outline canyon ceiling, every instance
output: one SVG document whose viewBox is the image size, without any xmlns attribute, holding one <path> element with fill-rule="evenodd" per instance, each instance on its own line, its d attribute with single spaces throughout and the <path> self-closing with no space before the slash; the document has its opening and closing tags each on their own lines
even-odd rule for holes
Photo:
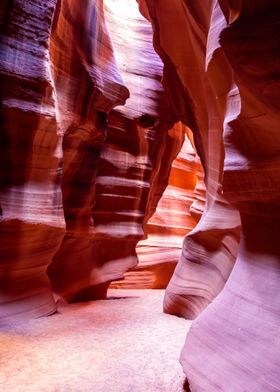
<svg viewBox="0 0 280 392">
<path fill-rule="evenodd" d="M 192 392 L 280 391 L 280 302 L 279 289 L 280 267 L 280 5 L 278 0 L 137 0 L 11 0 L 0 0 L 1 39 L 0 43 L 1 115 L 0 148 L 0 323 L 50 315 L 56 311 L 55 297 L 59 296 L 67 302 L 85 301 L 105 298 L 108 287 L 166 288 L 163 309 L 167 313 L 194 320 L 180 358 Z"/>
</svg>

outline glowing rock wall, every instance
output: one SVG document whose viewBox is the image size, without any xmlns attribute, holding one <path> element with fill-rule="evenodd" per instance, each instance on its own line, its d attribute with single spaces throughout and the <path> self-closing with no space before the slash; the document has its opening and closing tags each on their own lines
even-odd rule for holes
<svg viewBox="0 0 280 392">
<path fill-rule="evenodd" d="M 35 317 L 51 313 L 56 309 L 51 291 L 70 301 L 104 298 L 110 281 L 122 278 L 126 271 L 137 264 L 136 244 L 148 234 L 147 221 L 152 216 L 167 185 L 172 162 L 181 149 L 184 141 L 185 129 L 170 109 L 161 84 L 162 62 L 152 46 L 152 27 L 139 12 L 136 1 L 85 0 L 81 3 L 74 0 L 17 2 L 4 2 L 1 11 L 1 91 L 2 97 L 1 120 L 1 221 L 0 302 L 4 320 L 15 317 Z M 186 184 L 191 202 L 191 194 L 197 174 L 189 174 L 190 183 Z M 191 166 L 195 154 L 192 148 Z M 172 270 L 174 267 L 174 255 L 172 255 Z M 192 219 L 186 214 L 187 222 Z"/>
<path fill-rule="evenodd" d="M 53 15 L 56 5 L 56 0 L 42 1 L 18 1 L 1 3 L 0 80 L 1 91 L 0 176 L 0 200 L 1 212 L 0 235 L 0 297 L 1 319 L 23 314 L 34 317 L 55 312 L 55 306 L 46 272 L 47 267 L 60 245 L 64 232 L 65 223 L 63 214 L 59 166 L 62 158 L 61 137 L 57 124 L 56 102 L 49 53 L 49 44 Z"/>
<path fill-rule="evenodd" d="M 165 312 L 184 316 L 188 318 L 194 318 L 209 304 L 222 289 L 231 271 L 235 261 L 239 240 L 239 233 L 240 221 L 238 212 L 227 202 L 222 193 L 222 177 L 224 150 L 222 138 L 223 128 L 223 115 L 226 109 L 226 99 L 223 89 L 224 74 L 209 66 L 205 73 L 205 54 L 207 47 L 207 31 L 210 21 L 209 13 L 211 7 L 204 2 L 200 2 L 196 7 L 185 4 L 182 0 L 172 4 L 166 0 L 159 3 L 151 1 L 138 1 L 145 16 L 150 19 L 154 29 L 154 44 L 165 65 L 163 76 L 163 82 L 171 103 L 173 112 L 194 132 L 194 140 L 205 171 L 205 179 L 207 191 L 205 212 L 198 225 L 187 236 L 184 241 L 182 253 L 174 274 L 167 288 L 164 305 Z M 220 91 L 216 91 L 211 82 L 212 78 L 217 78 Z"/>
<path fill-rule="evenodd" d="M 158 204 L 154 215 L 148 220 L 146 228 L 146 239 L 139 242 L 136 248 L 139 263 L 133 270 L 126 273 L 123 281 L 114 282 L 113 287 L 124 288 L 130 287 L 145 288 L 166 288 L 172 276 L 177 263 L 180 257 L 184 236 L 193 229 L 200 217 L 204 208 L 205 200 L 205 188 L 201 164 L 192 144 L 192 136 L 190 130 L 181 124 L 171 130 L 173 133 L 177 128 L 177 132 L 181 132 L 180 127 L 186 128 L 185 139 L 182 148 L 172 164 L 168 184 Z"/>
<path fill-rule="evenodd" d="M 165 64 L 165 85 L 183 122 L 193 129 L 197 146 L 206 172 L 207 199 L 205 212 L 196 228 L 186 238 L 182 256 L 166 293 L 165 310 L 185 316 L 196 315 L 180 358 L 192 392 L 241 391 L 278 391 L 280 386 L 279 367 L 279 319 L 280 303 L 278 289 L 280 274 L 280 250 L 279 246 L 280 216 L 279 154 L 280 150 L 279 125 L 279 57 L 280 50 L 279 31 L 280 9 L 278 1 L 258 2 L 248 0 L 238 1 L 178 1 L 172 4 L 168 1 L 139 1 L 142 11 L 152 22 L 154 29 L 155 45 Z M 237 210 L 241 217 L 241 241 L 236 262 L 232 271 L 230 267 L 237 252 L 239 220 Z M 215 300 L 199 315 L 210 299 Z"/>
<path fill-rule="evenodd" d="M 49 269 L 49 273 L 55 291 L 69 300 L 91 299 L 104 297 L 107 287 L 112 280 L 120 279 L 127 270 L 137 265 L 136 244 L 144 236 L 146 222 L 155 210 L 157 204 L 167 184 L 171 163 L 179 151 L 183 142 L 184 128 L 174 124 L 176 131 L 172 132 L 174 120 L 164 96 L 161 82 L 162 64 L 152 45 L 152 30 L 150 25 L 139 13 L 136 3 L 113 1 L 104 1 L 105 17 L 112 42 L 114 53 L 120 74 L 130 93 L 125 106 L 118 106 L 107 115 L 106 137 L 94 164 L 94 151 L 89 149 L 88 138 L 83 141 L 86 150 L 77 162 L 75 157 L 69 167 L 69 181 L 65 173 L 61 183 L 65 184 L 64 199 L 64 208 L 66 213 L 67 233 L 61 247 Z M 74 134 L 72 130 L 69 136 L 76 152 L 76 143 L 80 141 L 80 129 L 77 133 L 77 140 L 73 139 Z M 86 191 L 84 201 L 92 200 L 91 204 L 81 209 L 82 188 Z M 83 185 L 82 178 L 91 179 L 88 167 L 95 172 L 90 184 Z M 76 216 L 73 217 L 75 206 L 69 209 L 69 220 L 67 213 L 66 194 L 68 201 L 76 206 Z M 74 183 L 73 169 L 78 177 Z M 65 29 L 59 19 L 58 26 L 62 26 L 62 33 Z M 103 66 L 104 59 L 100 59 L 100 66 Z M 92 148 L 96 151 L 96 142 Z M 58 45 L 58 53 L 62 49 Z M 109 70 L 105 70 L 106 77 Z M 83 167 L 87 170 L 83 173 Z"/>
</svg>

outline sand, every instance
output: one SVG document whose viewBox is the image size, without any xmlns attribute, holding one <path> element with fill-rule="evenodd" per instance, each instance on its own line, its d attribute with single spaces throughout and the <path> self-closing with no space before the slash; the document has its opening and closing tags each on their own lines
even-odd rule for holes
<svg viewBox="0 0 280 392">
<path fill-rule="evenodd" d="M 154 392 L 158 391 L 169 392 L 183 392 L 184 375 L 178 359 L 191 322 L 162 313 L 163 290 L 111 290 L 106 300 L 67 305 L 60 303 L 57 315 L 23 322 L 12 323 L 0 329 L 0 392 Z"/>
</svg>

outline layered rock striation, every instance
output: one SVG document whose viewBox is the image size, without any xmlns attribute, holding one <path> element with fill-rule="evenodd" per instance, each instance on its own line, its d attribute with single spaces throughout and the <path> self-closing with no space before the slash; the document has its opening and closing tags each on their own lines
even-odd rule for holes
<svg viewBox="0 0 280 392">
<path fill-rule="evenodd" d="M 185 139 L 182 148 L 172 164 L 167 186 L 158 204 L 155 212 L 147 222 L 146 233 L 147 238 L 139 242 L 136 248 L 139 263 L 133 270 L 126 273 L 124 281 L 114 282 L 113 287 L 124 288 L 132 287 L 141 288 L 165 288 L 169 282 L 180 256 L 184 236 L 193 229 L 200 217 L 204 208 L 205 198 L 205 188 L 203 178 L 203 171 L 198 157 L 193 145 L 192 136 L 191 131 L 186 128 L 183 124 L 177 126 L 171 129 L 172 133 L 176 131 L 181 133 L 181 127 L 185 128 Z"/>
<path fill-rule="evenodd" d="M 1 11 L 1 149 L 1 265 L 0 269 L 1 289 L 0 303 L 4 318 L 45 315 L 56 311 L 52 291 L 69 301 L 88 300 L 105 297 L 108 285 L 112 280 L 121 279 L 126 271 L 137 264 L 136 243 L 148 235 L 147 221 L 152 216 L 167 185 L 172 162 L 181 149 L 184 141 L 185 128 L 171 111 L 161 84 L 162 64 L 152 45 L 152 29 L 149 22 L 140 14 L 136 2 L 111 0 L 87 0 L 79 3 L 74 0 L 32 1 L 28 3 L 18 0 L 11 3 L 4 2 Z M 189 188 L 193 187 L 195 175 L 189 174 Z"/>
<path fill-rule="evenodd" d="M 278 391 L 280 383 L 279 372 L 279 317 L 280 303 L 278 289 L 280 274 L 279 221 L 279 163 L 280 141 L 278 129 L 279 121 L 279 72 L 280 60 L 279 23 L 280 10 L 278 1 L 258 2 L 242 1 L 176 2 L 175 6 L 166 1 L 156 2 L 148 0 L 144 3 L 139 1 L 143 11 L 154 25 L 155 44 L 165 63 L 165 85 L 177 108 L 180 97 L 182 119 L 192 127 L 206 173 L 207 200 L 205 213 L 196 228 L 186 238 L 182 256 L 166 293 L 165 310 L 185 316 L 198 316 L 193 323 L 181 355 L 181 361 L 188 380 L 190 390 L 194 392 L 238 391 Z M 237 258 L 231 273 L 227 260 L 233 260 L 237 252 L 239 218 L 236 211 L 241 215 L 241 240 Z M 196 297 L 199 292 L 203 293 L 200 304 Z M 176 80 L 178 86 L 176 97 L 173 88 Z M 199 314 L 210 299 L 214 301 Z M 219 269 L 224 281 L 217 274 Z M 190 262 L 192 254 L 193 268 Z"/>
<path fill-rule="evenodd" d="M 117 105 L 124 104 L 129 94 L 119 74 L 106 25 L 102 1 L 86 1 L 80 4 L 74 1 L 62 1 L 56 12 L 56 17 L 51 38 L 51 48 L 50 52 L 53 66 L 53 71 L 58 103 L 58 109 L 63 136 L 63 170 L 61 187 L 63 195 L 63 205 L 66 224 L 66 233 L 61 246 L 48 270 L 48 274 L 54 291 L 68 301 L 76 299 L 103 297 L 106 293 L 106 287 L 98 285 L 105 282 L 98 281 L 103 274 L 99 272 L 98 263 L 102 266 L 104 262 L 100 262 L 93 241 L 95 237 L 95 224 L 93 216 L 93 210 L 96 200 L 96 180 L 100 162 L 100 157 L 106 136 L 107 124 L 107 112 Z"/>
<path fill-rule="evenodd" d="M 50 0 L 43 2 L 18 0 L 11 2 L 4 2 L 1 6 L 0 76 L 1 95 L 0 172 L 0 203 L 1 209 L 0 238 L 0 297 L 1 319 L 24 315 L 31 317 L 49 314 L 55 311 L 55 306 L 46 269 L 60 245 L 65 229 L 60 182 L 61 173 L 60 166 L 62 157 L 61 138 L 57 123 L 56 101 L 49 52 L 49 43 L 53 16 L 57 0 Z"/>
<path fill-rule="evenodd" d="M 64 276 L 58 276 L 59 284 L 51 272 L 57 267 L 52 261 L 57 259 L 57 251 L 64 248 L 65 240 L 69 237 L 74 241 L 72 252 L 84 246 L 83 242 L 77 245 L 75 241 L 75 233 L 87 235 L 93 225 L 91 209 L 94 203 L 95 181 L 101 146 L 105 141 L 106 113 L 116 105 L 123 104 L 128 96 L 128 90 L 124 85 L 118 72 L 104 19 L 102 2 L 85 1 L 79 6 L 73 1 L 36 1 L 26 2 L 18 0 L 11 3 L 5 2 L 1 11 L 1 149 L 1 247 L 0 288 L 1 320 L 17 317 L 35 317 L 52 313 L 56 309 L 52 294 L 58 285 L 66 285 L 65 291 L 57 290 L 63 294 L 77 291 L 81 286 L 70 288 L 68 276 L 74 273 L 70 265 L 60 266 Z M 76 256 L 74 265 L 82 261 Z"/>
<path fill-rule="evenodd" d="M 206 207 L 202 218 L 194 229 L 185 237 L 182 253 L 174 274 L 167 288 L 164 303 L 164 310 L 169 313 L 183 316 L 187 318 L 194 318 L 209 304 L 222 289 L 231 271 L 235 261 L 239 240 L 240 220 L 239 215 L 235 208 L 229 204 L 222 194 L 222 178 L 224 151 L 222 136 L 223 132 L 223 121 L 227 103 L 225 94 L 226 88 L 224 71 L 220 69 L 222 65 L 221 61 L 222 55 L 221 51 L 215 55 L 216 68 L 211 64 L 205 69 L 205 54 L 209 44 L 207 37 L 210 21 L 211 4 L 200 1 L 196 6 L 180 1 L 175 4 L 165 1 L 158 3 L 151 1 L 138 1 L 143 14 L 151 21 L 154 31 L 154 44 L 164 63 L 163 83 L 168 95 L 173 112 L 193 131 L 195 144 L 205 171 L 205 181 L 207 190 L 206 199 Z M 217 38 L 213 30 L 212 48 L 208 51 L 214 50 Z M 217 81 L 216 85 L 212 84 L 212 79 Z"/>
<path fill-rule="evenodd" d="M 125 106 L 117 106 L 109 112 L 103 125 L 106 130 L 106 139 L 100 141 L 101 150 L 95 142 L 91 150 L 87 137 L 82 143 L 86 151 L 82 151 L 81 159 L 77 160 L 77 143 L 81 143 L 81 132 L 71 130 L 64 138 L 65 147 L 64 154 L 67 158 L 69 154 L 66 143 L 68 138 L 73 144 L 69 169 L 66 160 L 62 184 L 67 230 L 64 240 L 49 269 L 49 274 L 55 291 L 69 301 L 100 298 L 105 296 L 108 285 L 113 280 L 121 279 L 126 271 L 136 265 L 138 261 L 135 249 L 137 243 L 145 235 L 147 219 L 152 215 L 167 184 L 172 161 L 179 151 L 183 142 L 183 128 L 174 124 L 175 117 L 171 115 L 161 84 L 162 64 L 152 45 L 152 30 L 150 24 L 140 15 L 136 3 L 106 0 L 104 4 L 104 14 L 110 35 L 118 68 L 121 76 L 130 93 Z M 54 46 L 54 61 L 61 51 L 61 44 Z M 58 19 L 58 29 L 67 34 L 62 22 Z M 82 42 L 92 36 L 88 31 L 83 34 Z M 103 58 L 99 60 L 101 68 L 106 61 L 106 51 Z M 65 41 L 66 37 L 58 39 L 54 33 L 54 41 Z M 110 71 L 104 67 L 104 79 Z M 96 104 L 96 97 L 92 97 L 93 108 Z M 94 164 L 94 152 L 98 153 Z M 63 17 L 63 12 L 59 12 L 59 18 Z M 94 25 L 93 21 L 89 21 L 90 26 Z M 83 198 L 82 189 L 86 192 Z M 175 125 L 176 131 L 171 131 Z"/>
</svg>

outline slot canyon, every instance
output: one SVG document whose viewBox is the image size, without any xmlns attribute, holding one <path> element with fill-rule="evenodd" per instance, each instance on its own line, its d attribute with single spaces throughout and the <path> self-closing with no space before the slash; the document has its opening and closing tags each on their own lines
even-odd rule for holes
<svg viewBox="0 0 280 392">
<path fill-rule="evenodd" d="M 280 392 L 280 129 L 280 0 L 0 0 L 0 85 L 1 97 L 0 120 L 0 392 Z"/>
</svg>

